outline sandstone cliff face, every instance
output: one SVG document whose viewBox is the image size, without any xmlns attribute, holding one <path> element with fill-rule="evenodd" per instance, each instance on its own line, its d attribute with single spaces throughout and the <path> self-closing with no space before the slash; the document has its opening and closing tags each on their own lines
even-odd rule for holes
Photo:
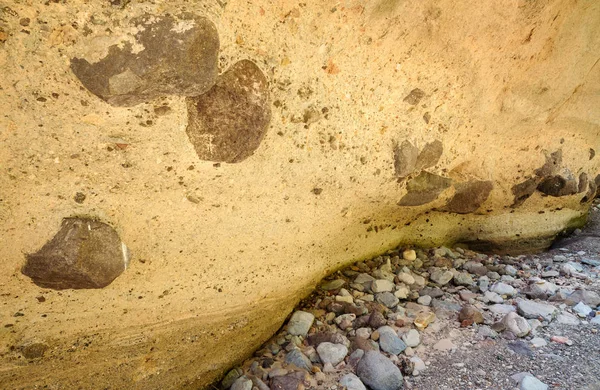
<svg viewBox="0 0 600 390">
<path fill-rule="evenodd" d="M 600 180 L 600 4 L 595 1 L 503 1 L 478 7 L 467 1 L 294 2 L 240 1 L 9 1 L 0 4 L 0 170 L 0 267 L 1 273 L 0 382 L 9 387 L 44 385 L 93 388 L 199 388 L 211 382 L 233 363 L 243 358 L 278 328 L 295 303 L 323 276 L 339 267 L 403 243 L 425 245 L 465 242 L 475 248 L 516 251 L 543 249 L 558 232 L 582 223 Z M 60 291 L 38 286 L 20 271 L 28 255 L 38 252 L 59 231 L 63 218 L 87 217 L 113 227 L 131 252 L 130 267 L 105 288 Z"/>
</svg>

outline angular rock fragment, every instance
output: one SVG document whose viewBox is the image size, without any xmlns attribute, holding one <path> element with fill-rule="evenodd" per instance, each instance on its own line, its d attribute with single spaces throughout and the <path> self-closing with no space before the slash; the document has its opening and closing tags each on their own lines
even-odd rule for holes
<svg viewBox="0 0 600 390">
<path fill-rule="evenodd" d="M 513 204 L 510 206 L 513 208 L 520 206 L 523 202 L 529 198 L 536 190 L 538 185 L 538 181 L 534 178 L 530 178 L 522 182 L 513 186 L 511 190 L 514 196 Z"/>
<path fill-rule="evenodd" d="M 559 174 L 545 178 L 537 187 L 538 190 L 544 194 L 555 197 L 571 195 L 578 193 L 578 184 L 576 179 L 568 169 L 566 169 Z"/>
<path fill-rule="evenodd" d="M 242 60 L 234 65 L 218 78 L 217 83 L 205 94 L 187 99 L 188 115 L 188 123 L 186 132 L 196 152 L 200 159 L 209 161 L 235 163 L 242 161 L 252 155 L 259 146 L 266 133 L 271 117 L 268 83 L 261 70 L 252 61 Z"/>
<path fill-rule="evenodd" d="M 416 177 L 410 180 L 407 185 L 408 193 L 402 197 L 398 204 L 401 206 L 417 206 L 432 202 L 434 200 L 447 188 L 451 185 L 451 179 L 429 173 L 424 171 Z"/>
<path fill-rule="evenodd" d="M 36 285 L 46 288 L 59 289 L 73 289 L 102 288 L 108 285 L 125 270 L 129 262 L 129 251 L 114 229 L 107 224 L 88 218 L 76 218 L 64 218 L 60 231 L 36 253 L 27 255 L 27 260 L 22 269 L 23 274 L 30 277 Z"/>
<path fill-rule="evenodd" d="M 464 183 L 456 185 L 456 192 L 454 195 L 444 207 L 443 210 L 446 211 L 459 214 L 465 214 L 475 212 L 487 199 L 493 187 L 492 182 L 490 181 L 480 181 L 475 180 Z"/>
<path fill-rule="evenodd" d="M 403 101 L 411 105 L 416 105 L 421 101 L 424 96 L 425 98 L 425 92 L 418 88 L 414 88 L 403 100 Z"/>
<path fill-rule="evenodd" d="M 441 141 L 437 140 L 426 144 L 422 150 L 418 155 L 415 167 L 416 170 L 420 170 L 432 167 L 438 162 L 443 153 L 443 145 Z"/>
<path fill-rule="evenodd" d="M 72 58 L 71 63 L 71 70 L 88 90 L 113 106 L 133 106 L 163 96 L 173 95 L 186 96 L 196 96 L 205 92 L 214 85 L 217 74 L 217 59 L 219 47 L 218 33 L 213 23 L 206 18 L 186 15 L 180 18 L 172 16 L 155 16 L 147 14 L 131 20 L 131 27 L 139 31 L 129 40 L 124 40 L 107 48 L 107 54 L 99 60 L 88 60 L 84 58 Z"/>
<path fill-rule="evenodd" d="M 405 177 L 412 173 L 415 169 L 415 168 L 419 154 L 418 148 L 408 141 L 406 139 L 402 144 L 394 146 L 394 166 L 396 175 L 401 178 Z"/>
</svg>

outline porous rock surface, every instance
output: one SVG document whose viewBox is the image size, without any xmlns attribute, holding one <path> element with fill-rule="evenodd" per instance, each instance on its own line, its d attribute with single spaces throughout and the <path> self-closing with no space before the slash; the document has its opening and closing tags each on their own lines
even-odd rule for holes
<svg viewBox="0 0 600 390">
<path fill-rule="evenodd" d="M 467 1 L 301 3 L 256 1 L 75 1 L 5 2 L 0 9 L 0 191 L 0 307 L 0 360 L 2 381 L 8 387 L 58 385 L 67 388 L 197 388 L 207 385 L 256 348 L 280 327 L 293 306 L 329 271 L 404 243 L 427 246 L 462 242 L 479 250 L 518 251 L 545 248 L 560 231 L 581 225 L 599 184 L 598 130 L 600 29 L 597 2 L 497 2 L 475 7 Z M 20 271 L 26 259 L 54 236 L 62 218 L 84 214 L 111 223 L 134 254 L 129 269 L 104 288 L 64 292 L 38 287 Z M 241 61 L 254 63 L 265 79 L 260 126 L 246 128 L 232 120 L 239 133 L 206 137 L 205 150 L 227 151 L 221 155 L 206 156 L 185 131 L 191 129 L 189 100 L 201 99 Z M 51 346 L 35 364 L 25 364 L 16 351 L 33 337 Z M 397 151 L 403 144 L 411 146 L 404 158 Z M 218 137 L 223 143 L 221 149 L 210 146 Z M 241 122 L 253 116 L 242 110 Z"/>
</svg>

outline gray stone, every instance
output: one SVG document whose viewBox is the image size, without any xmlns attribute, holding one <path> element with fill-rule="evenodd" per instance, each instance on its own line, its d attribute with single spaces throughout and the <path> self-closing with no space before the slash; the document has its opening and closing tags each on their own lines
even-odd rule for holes
<svg viewBox="0 0 600 390">
<path fill-rule="evenodd" d="M 286 363 L 295 365 L 296 367 L 304 369 L 308 371 L 312 371 L 312 363 L 309 358 L 305 355 L 298 349 L 294 349 L 289 351 L 285 358 Z"/>
<path fill-rule="evenodd" d="M 253 384 L 253 383 L 250 379 L 245 376 L 241 376 L 234 382 L 230 389 L 231 390 L 252 390 Z"/>
<path fill-rule="evenodd" d="M 551 305 L 523 299 L 517 299 L 517 310 L 520 315 L 526 318 L 531 319 L 536 319 L 540 317 L 547 321 L 551 321 L 553 316 L 558 312 L 557 308 Z"/>
<path fill-rule="evenodd" d="M 432 298 L 431 296 L 425 295 L 423 296 L 422 296 L 417 299 L 417 303 L 421 305 L 428 306 L 431 304 Z"/>
<path fill-rule="evenodd" d="M 341 279 L 335 279 L 337 280 L 327 281 L 320 285 L 320 289 L 327 291 L 330 291 L 339 289 L 346 283 L 345 280 Z"/>
<path fill-rule="evenodd" d="M 128 249 L 121 241 L 116 231 L 107 224 L 88 218 L 63 218 L 61 228 L 54 237 L 37 252 L 26 256 L 26 262 L 21 271 L 25 275 L 30 277 L 35 284 L 44 288 L 59 289 L 79 289 L 102 288 L 108 285 L 128 267 L 130 257 Z"/>
<path fill-rule="evenodd" d="M 341 378 L 340 377 L 339 384 L 343 386 L 348 390 L 367 390 L 365 386 L 360 379 L 356 375 L 352 373 L 348 373 Z"/>
<path fill-rule="evenodd" d="M 407 333 L 403 334 L 402 339 L 403 342 L 409 347 L 416 347 L 420 344 L 421 340 L 420 338 L 420 334 L 416 329 L 412 329 L 407 332 Z"/>
<path fill-rule="evenodd" d="M 451 281 L 454 275 L 451 271 L 445 271 L 441 269 L 437 268 L 431 273 L 430 278 L 431 280 L 439 285 L 445 285 Z"/>
<path fill-rule="evenodd" d="M 521 381 L 519 386 L 519 390 L 547 390 L 549 386 L 545 384 L 535 377 L 531 375 L 529 375 L 524 377 Z"/>
<path fill-rule="evenodd" d="M 405 350 L 407 346 L 398 336 L 397 332 L 392 328 L 388 326 L 385 326 L 378 328 L 379 336 L 379 344 L 381 349 L 386 352 L 395 355 L 397 355 Z"/>
<path fill-rule="evenodd" d="M 345 345 L 341 344 L 335 344 L 327 342 L 323 342 L 317 346 L 317 352 L 319 355 L 320 359 L 323 364 L 329 363 L 334 366 L 343 361 L 348 353 L 348 349 Z"/>
<path fill-rule="evenodd" d="M 548 271 L 546 271 L 542 272 L 541 277 L 544 278 L 552 278 L 557 277 L 560 275 L 558 271 L 552 270 Z"/>
<path fill-rule="evenodd" d="M 500 295 L 494 292 L 488 291 L 484 293 L 483 300 L 485 302 L 499 303 L 502 303 L 504 300 Z"/>
<path fill-rule="evenodd" d="M 512 276 L 516 276 L 518 272 L 518 270 L 514 267 L 511 265 L 506 265 L 504 269 L 504 272 L 508 275 Z"/>
<path fill-rule="evenodd" d="M 289 320 L 287 328 L 288 333 L 295 336 L 306 336 L 314 320 L 314 315 L 310 313 L 302 311 L 296 311 Z"/>
<path fill-rule="evenodd" d="M 389 292 L 384 292 L 376 295 L 376 301 L 385 306 L 389 308 L 394 308 L 399 302 L 399 298 L 397 297 L 393 294 Z"/>
<path fill-rule="evenodd" d="M 511 286 L 502 282 L 498 282 L 494 284 L 490 290 L 500 295 L 503 295 L 512 296 L 516 295 L 517 291 Z"/>
<path fill-rule="evenodd" d="M 535 337 L 530 340 L 530 341 L 533 346 L 537 348 L 540 348 L 545 346 L 548 344 L 546 340 L 540 337 Z"/>
<path fill-rule="evenodd" d="M 243 60 L 236 63 L 219 77 L 215 85 L 207 92 L 199 96 L 187 98 L 188 120 L 186 132 L 199 158 L 203 160 L 232 163 L 240 162 L 251 156 L 261 143 L 267 131 L 271 116 L 269 89 L 267 80 L 258 66 L 249 60 Z"/>
<path fill-rule="evenodd" d="M 564 312 L 556 316 L 556 321 L 561 324 L 568 325 L 578 325 L 580 324 L 580 320 L 575 316 L 569 313 Z"/>
<path fill-rule="evenodd" d="M 507 330 L 508 330 L 518 337 L 524 337 L 531 332 L 531 328 L 529 324 L 526 319 L 520 316 L 516 312 L 511 312 L 506 314 L 506 315 L 502 320 L 502 322 Z"/>
<path fill-rule="evenodd" d="M 587 317 L 589 313 L 593 312 L 592 311 L 592 308 L 591 308 L 582 302 L 580 302 L 571 309 L 579 316 L 583 318 Z"/>
<path fill-rule="evenodd" d="M 376 280 L 371 283 L 371 289 L 373 293 L 390 292 L 394 289 L 395 286 L 393 282 L 383 279 L 379 280 Z"/>
<path fill-rule="evenodd" d="M 354 281 L 354 282 L 359 284 L 363 284 L 363 285 L 368 283 L 369 284 L 374 281 L 375 281 L 375 278 L 370 275 L 366 273 L 361 273 L 357 275 Z"/>
<path fill-rule="evenodd" d="M 135 44 L 126 40 L 105 48 L 106 55 L 99 59 L 72 58 L 71 69 L 84 86 L 92 93 L 113 106 L 131 106 L 168 95 L 189 96 L 197 96 L 203 94 L 214 85 L 217 74 L 217 61 L 219 46 L 219 39 L 217 29 L 211 21 L 202 17 L 177 17 L 170 15 L 146 15 L 132 19 L 130 27 L 137 30 L 134 36 Z M 89 42 L 92 47 L 94 42 Z"/>
<path fill-rule="evenodd" d="M 368 386 L 373 390 L 398 390 L 403 388 L 403 377 L 398 367 L 389 359 L 380 353 L 375 351 L 367 351 L 357 365 L 356 372 L 362 382 Z"/>
<path fill-rule="evenodd" d="M 496 305 L 492 305 L 488 306 L 488 310 L 496 314 L 507 314 L 507 313 L 516 311 L 516 309 L 514 306 L 505 304 L 494 304 Z"/>
<path fill-rule="evenodd" d="M 600 267 L 600 260 L 593 259 L 589 258 L 582 258 L 581 261 L 583 263 L 589 265 L 593 267 Z"/>
<path fill-rule="evenodd" d="M 577 290 L 572 293 L 565 298 L 565 303 L 571 306 L 573 306 L 580 302 L 582 302 L 591 307 L 596 307 L 600 305 L 600 295 L 594 292 L 585 290 Z"/>
<path fill-rule="evenodd" d="M 222 380 L 221 385 L 224 389 L 228 389 L 232 386 L 235 381 L 243 375 L 243 370 L 240 368 L 236 367 L 228 372 Z"/>
<path fill-rule="evenodd" d="M 474 282 L 471 275 L 467 273 L 462 272 L 456 273 L 453 278 L 453 281 L 455 285 L 462 286 L 470 286 L 474 285 Z"/>
</svg>

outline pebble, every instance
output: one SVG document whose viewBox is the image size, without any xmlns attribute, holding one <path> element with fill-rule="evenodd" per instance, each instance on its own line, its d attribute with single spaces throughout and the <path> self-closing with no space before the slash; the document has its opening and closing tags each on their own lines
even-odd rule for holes
<svg viewBox="0 0 600 390">
<path fill-rule="evenodd" d="M 311 360 L 298 349 L 294 349 L 289 352 L 285 358 L 286 363 L 295 365 L 296 367 L 310 371 L 312 370 L 312 364 Z"/>
<path fill-rule="evenodd" d="M 482 313 L 478 309 L 471 305 L 464 305 L 460 311 L 458 317 L 459 321 L 465 323 L 465 321 L 468 325 L 475 324 L 479 324 L 485 322 Z"/>
<path fill-rule="evenodd" d="M 555 306 L 538 302 L 533 301 L 524 299 L 517 299 L 517 312 L 522 316 L 529 319 L 536 319 L 540 317 L 547 321 L 551 321 L 555 313 L 556 315 L 557 309 Z"/>
<path fill-rule="evenodd" d="M 407 346 L 398 335 L 396 331 L 392 328 L 388 326 L 384 326 L 377 329 L 379 333 L 379 345 L 382 350 L 388 353 L 395 355 L 399 354 L 405 350 Z"/>
<path fill-rule="evenodd" d="M 411 285 L 415 283 L 415 278 L 410 274 L 405 272 L 401 272 L 399 273 L 398 274 L 398 280 L 409 285 Z"/>
<path fill-rule="evenodd" d="M 431 304 L 432 298 L 431 296 L 425 295 L 423 296 L 422 296 L 417 299 L 417 303 L 421 305 L 428 306 Z"/>
<path fill-rule="evenodd" d="M 521 381 L 519 385 L 519 390 L 547 390 L 549 386 L 545 384 L 535 377 L 531 375 L 529 375 L 524 377 Z"/>
<path fill-rule="evenodd" d="M 306 336 L 315 318 L 313 314 L 303 311 L 296 311 L 289 320 L 287 330 L 289 334 L 299 336 Z"/>
<path fill-rule="evenodd" d="M 245 376 L 242 376 L 236 380 L 230 388 L 230 390 L 252 390 L 253 384 L 253 382 Z"/>
<path fill-rule="evenodd" d="M 393 294 L 389 292 L 384 292 L 377 294 L 375 298 L 377 302 L 389 308 L 394 308 L 399 302 L 399 298 Z"/>
<path fill-rule="evenodd" d="M 518 270 L 514 267 L 511 265 L 506 265 L 506 267 L 504 269 L 507 275 L 513 276 L 517 275 Z"/>
<path fill-rule="evenodd" d="M 471 286 L 475 284 L 470 274 L 465 272 L 461 272 L 454 275 L 453 280 L 454 284 L 458 285 L 459 286 Z"/>
<path fill-rule="evenodd" d="M 524 337 L 531 332 L 531 327 L 526 319 L 520 316 L 516 312 L 511 312 L 506 314 L 506 316 L 502 319 L 502 323 L 505 327 L 508 330 L 518 337 Z"/>
<path fill-rule="evenodd" d="M 362 382 L 368 386 L 373 390 L 398 390 L 403 388 L 403 376 L 399 369 L 392 361 L 382 354 L 376 351 L 367 351 L 357 365 L 356 372 Z"/>
<path fill-rule="evenodd" d="M 513 287 L 505 283 L 501 282 L 498 282 L 494 284 L 490 290 L 500 295 L 514 296 L 517 292 Z"/>
<path fill-rule="evenodd" d="M 417 259 L 417 256 L 415 250 L 409 249 L 411 250 L 405 250 L 403 253 L 403 258 L 408 261 L 413 261 Z"/>
<path fill-rule="evenodd" d="M 441 269 L 438 268 L 433 271 L 430 276 L 430 279 L 439 285 L 443 286 L 450 282 L 451 281 L 454 275 L 451 271 L 445 271 Z"/>
<path fill-rule="evenodd" d="M 409 330 L 409 331 L 402 335 L 402 341 L 409 347 L 417 347 L 420 343 L 421 342 L 420 333 L 416 330 L 414 329 Z"/>
<path fill-rule="evenodd" d="M 580 302 L 571 309 L 579 316 L 583 318 L 585 318 L 592 312 L 592 308 L 591 308 L 584 303 Z"/>
<path fill-rule="evenodd" d="M 552 336 L 551 339 L 551 341 L 562 344 L 571 345 L 573 345 L 573 343 L 568 337 L 560 336 Z"/>
<path fill-rule="evenodd" d="M 504 302 L 504 300 L 498 293 L 490 291 L 486 291 L 481 299 L 485 302 L 500 303 Z"/>
<path fill-rule="evenodd" d="M 416 356 L 414 356 L 409 359 L 414 365 L 413 371 L 413 375 L 418 374 L 423 371 L 425 371 L 427 367 L 424 361 L 420 358 Z"/>
<path fill-rule="evenodd" d="M 349 373 L 340 378 L 339 383 L 340 385 L 345 386 L 347 390 L 367 390 L 365 386 L 362 382 L 359 377 L 352 373 Z"/>
<path fill-rule="evenodd" d="M 493 304 L 495 305 L 488 306 L 488 310 L 496 314 L 505 314 L 507 313 L 516 311 L 515 307 L 511 305 L 503 304 Z"/>
<path fill-rule="evenodd" d="M 325 363 L 330 363 L 334 366 L 343 361 L 348 353 L 348 349 L 345 345 L 339 344 L 335 344 L 328 342 L 323 342 L 317 346 L 317 352 L 320 358 L 321 362 Z"/>
<path fill-rule="evenodd" d="M 371 290 L 373 293 L 390 292 L 395 288 L 395 284 L 389 280 L 381 279 L 380 280 L 376 280 L 371 283 Z"/>
<path fill-rule="evenodd" d="M 554 270 L 549 270 L 551 271 L 546 271 L 541 274 L 541 277 L 544 278 L 552 278 L 557 277 L 559 276 L 559 272 Z"/>
<path fill-rule="evenodd" d="M 340 289 L 341 287 L 345 285 L 346 281 L 342 279 L 337 279 L 335 280 L 329 281 L 321 285 L 320 287 L 322 290 L 329 291 Z"/>
<path fill-rule="evenodd" d="M 398 286 L 396 292 L 395 290 L 394 296 L 398 298 L 399 299 L 407 299 L 408 296 L 410 292 L 410 289 L 407 287 L 403 285 L 399 285 L 401 286 Z"/>
</svg>

